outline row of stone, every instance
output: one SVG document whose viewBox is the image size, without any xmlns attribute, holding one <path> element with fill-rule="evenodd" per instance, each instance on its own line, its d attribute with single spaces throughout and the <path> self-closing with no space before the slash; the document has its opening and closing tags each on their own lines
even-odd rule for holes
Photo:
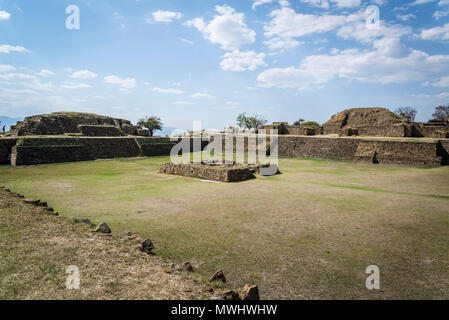
<svg viewBox="0 0 449 320">
<path fill-rule="evenodd" d="M 242 297 L 237 293 L 233 291 L 228 291 L 223 293 L 220 298 L 224 300 L 259 300 L 259 294 L 258 287 L 253 285 L 247 285 L 243 288 Z M 24 203 L 35 206 L 38 212 L 59 216 L 58 212 L 55 212 L 53 208 L 48 206 L 47 202 L 43 202 L 39 199 L 30 198 L 26 198 L 21 194 L 13 192 L 9 189 L 1 185 L 0 187 L 4 191 L 10 193 L 11 196 L 21 198 Z M 139 250 L 145 253 L 153 255 L 152 251 L 155 247 L 151 239 L 147 238 L 140 243 Z M 111 236 L 112 231 L 106 222 L 102 222 L 95 226 L 95 228 L 92 232 Z M 226 278 L 222 270 L 217 270 L 209 280 L 210 282 L 219 281 L 226 283 Z M 194 272 L 194 269 L 190 262 L 186 262 L 177 270 L 181 271 Z M 81 218 L 83 219 L 74 219 L 74 223 L 82 223 L 90 226 L 94 225 L 90 219 Z M 122 234 L 129 237 L 132 236 L 131 231 L 127 231 Z M 213 293 L 213 288 L 209 290 Z M 172 268 L 176 267 L 173 263 Z"/>
<path fill-rule="evenodd" d="M 259 294 L 258 287 L 253 285 L 246 285 L 243 289 L 242 295 L 241 299 L 239 294 L 233 291 L 228 291 L 222 294 L 221 298 L 224 300 L 259 300 Z M 154 244 L 151 239 L 147 238 L 141 242 L 139 246 L 139 250 L 148 254 L 153 254 L 152 250 L 155 248 Z M 111 234 L 112 232 L 108 225 L 104 222 L 100 222 L 92 232 L 99 232 L 105 234 Z M 212 282 L 216 281 L 220 281 L 226 284 L 226 278 L 222 270 L 217 270 L 212 276 L 209 281 Z M 194 269 L 190 262 L 186 262 L 177 270 L 181 271 L 194 272 Z M 76 219 L 75 222 L 85 223 L 91 225 L 92 225 L 91 219 Z M 131 236 L 131 231 L 126 231 L 123 235 Z M 173 263 L 172 268 L 176 267 Z"/>
<path fill-rule="evenodd" d="M 48 206 L 47 202 L 41 202 L 40 199 L 33 199 L 25 198 L 24 195 L 23 195 L 19 193 L 13 192 L 9 189 L 3 186 L 0 186 L 0 190 L 1 189 L 6 192 L 10 193 L 11 196 L 19 198 L 26 204 L 29 204 L 35 206 L 38 212 L 39 213 L 43 213 L 50 214 L 56 216 L 60 214 L 53 209 L 53 208 Z"/>
</svg>

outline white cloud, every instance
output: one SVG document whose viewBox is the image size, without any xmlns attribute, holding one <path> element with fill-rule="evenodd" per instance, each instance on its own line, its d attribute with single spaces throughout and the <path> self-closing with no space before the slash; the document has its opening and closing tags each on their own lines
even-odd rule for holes
<svg viewBox="0 0 449 320">
<path fill-rule="evenodd" d="M 185 43 L 190 44 L 188 45 L 192 45 L 195 43 L 193 41 L 183 38 L 180 39 L 180 40 Z"/>
<path fill-rule="evenodd" d="M 237 49 L 243 45 L 254 43 L 255 41 L 256 32 L 248 27 L 244 22 L 244 13 L 238 13 L 232 8 L 228 6 L 220 6 L 216 5 L 215 10 L 219 13 L 208 23 L 206 23 L 203 18 L 197 18 L 187 21 L 185 25 L 194 27 L 202 33 L 204 38 L 208 40 L 212 43 L 217 44 L 224 50 L 233 50 Z"/>
<path fill-rule="evenodd" d="M 0 53 L 5 53 L 7 54 L 11 52 L 29 53 L 30 51 L 27 49 L 21 46 L 2 45 L 0 45 L 0 46 Z"/>
<path fill-rule="evenodd" d="M 313 6 L 325 9 L 329 9 L 330 6 L 329 1 L 335 3 L 338 8 L 350 8 L 359 7 L 361 3 L 361 0 L 301 0 L 301 2 L 307 3 Z"/>
<path fill-rule="evenodd" d="M 337 7 L 342 8 L 350 8 L 359 7 L 361 4 L 361 0 L 331 0 L 331 1 L 336 3 Z"/>
<path fill-rule="evenodd" d="M 391 24 L 381 20 L 378 27 L 367 28 L 364 13 L 353 14 L 347 17 L 348 23 L 337 31 L 338 36 L 344 39 L 353 39 L 363 43 L 369 43 L 374 41 L 377 39 L 385 37 L 388 38 L 399 38 L 405 35 L 412 33 L 412 28 L 409 26 L 405 26 L 398 24 Z"/>
<path fill-rule="evenodd" d="M 67 89 L 76 89 L 91 88 L 92 86 L 88 84 L 82 83 L 67 82 L 67 83 L 62 84 L 61 87 Z"/>
<path fill-rule="evenodd" d="M 183 92 L 182 90 L 171 88 L 166 89 L 162 89 L 157 87 L 150 89 L 155 92 L 171 94 L 182 94 Z"/>
<path fill-rule="evenodd" d="M 147 18 L 147 23 L 150 22 L 158 22 L 169 23 L 173 21 L 174 20 L 182 18 L 182 13 L 178 12 L 169 11 L 161 10 L 157 10 L 159 11 L 152 12 L 152 19 L 148 20 Z"/>
<path fill-rule="evenodd" d="M 310 5 L 325 9 L 327 9 L 329 8 L 329 4 L 328 0 L 300 0 L 301 2 L 306 3 Z"/>
<path fill-rule="evenodd" d="M 442 11 L 438 10 L 434 12 L 433 16 L 437 21 L 444 17 L 449 15 L 449 10 L 445 11 Z"/>
<path fill-rule="evenodd" d="M 114 75 L 112 75 L 104 78 L 105 82 L 108 83 L 113 84 L 117 84 L 121 86 L 122 88 L 127 89 L 131 89 L 135 87 L 136 85 L 136 79 L 132 78 L 130 78 L 122 79 Z"/>
<path fill-rule="evenodd" d="M 194 94 L 193 93 L 192 98 L 214 98 L 216 97 L 212 95 L 207 93 L 202 93 L 198 92 Z"/>
<path fill-rule="evenodd" d="M 422 30 L 420 36 L 423 40 L 449 40 L 449 23 L 441 27 L 436 27 L 429 29 Z"/>
<path fill-rule="evenodd" d="M 72 73 L 71 78 L 80 79 L 87 79 L 96 78 L 98 75 L 93 72 L 92 72 L 88 70 L 81 70 Z"/>
<path fill-rule="evenodd" d="M 9 65 L 0 65 L 0 72 L 4 72 L 13 71 L 16 69 L 13 66 Z"/>
<path fill-rule="evenodd" d="M 410 6 L 414 6 L 428 3 L 436 1 L 437 0 L 415 0 L 414 2 L 410 3 Z"/>
<path fill-rule="evenodd" d="M 11 14 L 3 10 L 0 10 L 0 20 L 6 20 L 10 19 L 11 15 Z"/>
<path fill-rule="evenodd" d="M 50 70 L 42 69 L 44 70 L 42 70 L 36 74 L 39 76 L 44 77 L 52 76 L 56 74 Z"/>
<path fill-rule="evenodd" d="M 399 39 L 395 38 L 380 39 L 374 43 L 374 51 L 360 51 L 356 49 L 350 49 L 341 51 L 335 50 L 333 54 L 313 55 L 306 58 L 302 61 L 299 67 L 274 68 L 263 71 L 258 77 L 259 85 L 267 87 L 307 89 L 321 85 L 336 78 L 346 79 L 352 81 L 357 81 L 386 84 L 391 83 L 422 82 L 434 77 L 442 76 L 449 73 L 449 55 L 430 55 L 422 51 L 407 48 L 401 44 Z"/>
<path fill-rule="evenodd" d="M 220 64 L 223 70 L 228 71 L 247 71 L 245 70 L 254 71 L 259 67 L 268 65 L 264 61 L 266 54 L 262 53 L 257 54 L 256 52 L 250 51 L 242 52 L 238 50 L 234 50 L 234 51 L 226 53 L 223 57 L 223 59 Z"/>
<path fill-rule="evenodd" d="M 175 105 L 190 105 L 194 104 L 192 102 L 184 101 L 176 101 L 172 103 Z"/>
<path fill-rule="evenodd" d="M 441 78 L 437 81 L 432 81 L 434 82 L 427 81 L 424 85 L 428 86 L 428 85 L 436 87 L 449 87 L 449 76 L 446 76 Z"/>
<path fill-rule="evenodd" d="M 38 91 L 49 91 L 54 90 L 54 86 L 51 82 L 45 83 L 40 80 L 37 76 L 29 74 L 19 73 L 8 73 L 4 74 L 0 74 L 0 83 L 6 85 L 10 85 L 22 87 Z"/>
<path fill-rule="evenodd" d="M 397 19 L 398 19 L 402 21 L 406 22 L 412 19 L 416 19 L 416 16 L 413 14 L 408 14 L 400 15 L 402 14 L 398 14 L 396 15 Z"/>
<path fill-rule="evenodd" d="M 289 1 L 285 0 L 254 0 L 253 4 L 252 5 L 252 9 L 254 10 L 259 6 L 266 4 L 268 4 L 272 3 L 276 1 L 282 6 L 286 6 L 290 5 Z"/>
<path fill-rule="evenodd" d="M 264 42 L 272 49 L 285 49 L 295 47 L 301 43 L 293 39 L 314 33 L 323 33 L 333 30 L 342 25 L 346 22 L 346 17 L 341 15 L 318 15 L 297 13 L 291 8 L 284 7 L 284 8 L 274 10 L 270 13 L 271 21 L 264 26 L 265 36 L 272 39 Z"/>
</svg>

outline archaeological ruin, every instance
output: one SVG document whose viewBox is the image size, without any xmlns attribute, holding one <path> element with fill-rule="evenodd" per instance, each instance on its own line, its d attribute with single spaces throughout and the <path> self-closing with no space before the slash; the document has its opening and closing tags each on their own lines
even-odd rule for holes
<svg viewBox="0 0 449 320">
<path fill-rule="evenodd" d="M 449 119 L 438 119 L 423 123 L 412 123 L 384 108 L 357 108 L 343 111 L 335 115 L 321 126 L 296 126 L 283 122 L 276 123 L 260 128 L 267 130 L 278 129 L 278 156 L 283 157 L 293 157 L 395 164 L 419 166 L 432 166 L 449 165 Z M 13 126 L 8 134 L 0 138 L 0 164 L 10 164 L 14 166 L 114 158 L 119 157 L 157 156 L 168 156 L 178 140 L 173 141 L 167 137 L 149 137 L 149 131 L 138 126 L 132 125 L 130 121 L 92 114 L 68 112 L 57 112 L 46 115 L 40 115 L 29 117 Z M 200 138 L 202 150 L 215 140 L 213 136 Z M 226 141 L 232 138 L 233 152 L 236 152 L 236 136 L 230 137 L 224 136 L 222 149 L 225 150 Z M 245 154 L 248 149 L 248 133 L 243 137 Z M 266 149 L 270 150 L 269 140 Z M 191 137 L 190 146 L 195 138 Z"/>
</svg>

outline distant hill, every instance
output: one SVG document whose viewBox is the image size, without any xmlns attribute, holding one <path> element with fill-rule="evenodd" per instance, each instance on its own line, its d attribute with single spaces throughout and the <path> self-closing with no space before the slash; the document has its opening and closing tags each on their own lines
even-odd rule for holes
<svg viewBox="0 0 449 320">
<path fill-rule="evenodd" d="M 25 119 L 23 118 L 12 118 L 5 116 L 0 116 L 0 132 L 3 126 L 5 126 L 5 130 L 8 131 L 9 131 L 11 125 L 17 125 L 15 124 L 19 121 L 23 121 Z"/>
</svg>

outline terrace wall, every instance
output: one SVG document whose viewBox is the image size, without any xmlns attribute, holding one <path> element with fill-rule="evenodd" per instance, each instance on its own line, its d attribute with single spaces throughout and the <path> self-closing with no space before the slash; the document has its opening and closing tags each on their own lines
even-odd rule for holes
<svg viewBox="0 0 449 320">
<path fill-rule="evenodd" d="M 16 143 L 17 139 L 13 138 L 3 138 L 1 139 L 0 140 L 0 164 L 9 164 L 10 162 L 11 149 Z"/>
<path fill-rule="evenodd" d="M 279 136 L 279 156 L 307 158 L 326 159 L 354 161 L 364 161 L 368 162 L 398 164 L 422 166 L 439 166 L 445 161 L 441 151 L 441 145 L 438 141 L 432 142 L 407 141 L 399 140 L 367 140 L 356 138 L 303 137 L 289 136 Z"/>
</svg>

